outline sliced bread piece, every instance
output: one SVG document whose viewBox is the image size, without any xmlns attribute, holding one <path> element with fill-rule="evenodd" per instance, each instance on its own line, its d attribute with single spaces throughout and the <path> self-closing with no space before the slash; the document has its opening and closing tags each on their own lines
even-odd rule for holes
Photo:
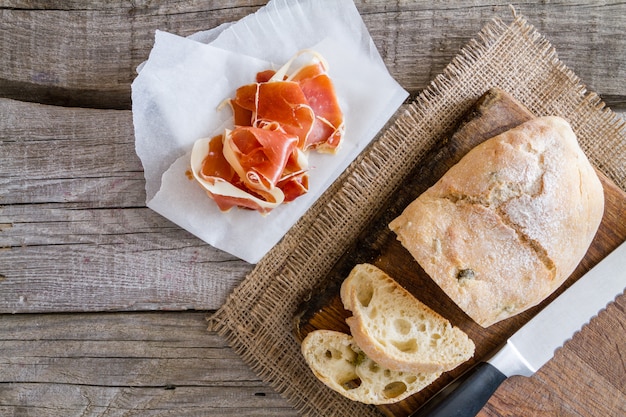
<svg viewBox="0 0 626 417">
<path fill-rule="evenodd" d="M 357 345 L 373 360 L 384 367 L 412 373 L 429 372 L 446 372 L 456 367 L 473 356 L 475 347 L 471 339 L 460 329 L 452 326 L 449 321 L 439 315 L 414 297 L 383 271 L 371 264 L 356 265 L 341 286 L 341 299 L 346 309 L 354 315 L 346 320 Z"/>
<path fill-rule="evenodd" d="M 316 330 L 311 332 L 306 336 L 301 345 L 302 353 L 313 373 L 327 386 L 352 400 L 375 405 L 394 403 L 402 400 L 426 387 L 439 377 L 441 373 L 423 373 L 413 374 L 384 368 L 370 358 L 360 349 L 351 336 L 344 333 L 328 330 Z"/>
</svg>

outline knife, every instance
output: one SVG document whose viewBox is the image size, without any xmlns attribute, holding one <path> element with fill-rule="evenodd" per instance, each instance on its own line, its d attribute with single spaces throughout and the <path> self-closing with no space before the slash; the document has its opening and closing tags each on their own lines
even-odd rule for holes
<svg viewBox="0 0 626 417">
<path fill-rule="evenodd" d="M 554 352 L 619 295 L 623 292 L 626 286 L 626 241 L 571 286 L 508 339 L 505 345 L 489 359 L 476 365 L 436 394 L 410 417 L 473 417 L 478 413 L 503 381 L 513 375 L 531 376 L 553 356 Z"/>
</svg>

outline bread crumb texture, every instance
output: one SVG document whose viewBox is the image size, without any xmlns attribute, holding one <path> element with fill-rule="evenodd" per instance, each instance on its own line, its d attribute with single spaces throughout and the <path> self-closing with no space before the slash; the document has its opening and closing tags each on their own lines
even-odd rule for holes
<svg viewBox="0 0 626 417">
<path fill-rule="evenodd" d="M 373 360 L 385 367 L 414 373 L 425 372 L 444 372 L 452 369 L 471 358 L 474 353 L 474 344 L 465 333 L 418 300 L 383 271 L 371 264 L 360 264 L 353 269 L 341 288 L 341 298 L 346 309 L 352 311 L 352 316 L 346 320 L 356 343 Z"/>
<path fill-rule="evenodd" d="M 407 207 L 404 212 L 389 225 L 403 245 L 442 289 L 453 300 L 476 322 L 485 327 L 519 313 L 539 303 L 560 286 L 573 271 L 585 254 L 593 239 L 603 216 L 604 198 L 602 186 L 592 166 L 579 146 L 575 135 L 568 122 L 561 118 L 552 116 L 534 119 L 484 142 L 473 149 L 435 184 Z"/>
<path fill-rule="evenodd" d="M 441 373 L 419 373 L 415 374 L 389 369 L 380 365 L 367 356 L 354 341 L 350 335 L 330 330 L 317 330 L 308 334 L 302 343 L 301 347 L 303 355 L 314 374 L 327 386 L 352 400 L 370 404 L 386 404 L 398 402 L 423 389 L 439 377 Z"/>
</svg>

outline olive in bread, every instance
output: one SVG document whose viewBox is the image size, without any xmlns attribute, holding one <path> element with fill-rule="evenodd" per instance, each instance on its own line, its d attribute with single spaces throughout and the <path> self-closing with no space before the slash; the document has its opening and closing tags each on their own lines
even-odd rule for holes
<svg viewBox="0 0 626 417">
<path fill-rule="evenodd" d="M 344 333 L 328 330 L 316 330 L 311 332 L 306 336 L 301 345 L 302 354 L 314 374 L 327 386 L 352 400 L 368 404 L 374 404 L 378 405 L 398 402 L 423 389 L 439 377 L 440 373 L 426 373 L 412 374 L 385 368 L 368 357 L 359 347 L 351 336 Z"/>
<path fill-rule="evenodd" d="M 535 118 L 488 140 L 472 149 L 435 184 L 415 200 L 389 225 L 400 241 L 427 273 L 457 305 L 479 324 L 486 327 L 517 314 L 541 302 L 565 281 L 585 255 L 599 226 L 604 210 L 604 198 L 602 185 L 594 169 L 581 149 L 569 123 L 561 118 L 552 116 Z"/>
<path fill-rule="evenodd" d="M 418 300 L 383 271 L 371 264 L 360 264 L 355 266 L 341 286 L 340 295 L 345 308 L 352 312 L 352 317 L 346 319 L 356 343 L 372 360 L 385 367 L 411 373 L 422 373 L 446 372 L 456 367 L 473 356 L 475 347 L 473 342 L 461 329 L 452 326 L 450 322 Z"/>
</svg>

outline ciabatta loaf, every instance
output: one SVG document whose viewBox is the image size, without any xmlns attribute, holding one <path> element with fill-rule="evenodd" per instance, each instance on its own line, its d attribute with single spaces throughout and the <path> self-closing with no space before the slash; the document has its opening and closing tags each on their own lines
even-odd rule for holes
<svg viewBox="0 0 626 417">
<path fill-rule="evenodd" d="M 352 400 L 368 404 L 387 404 L 400 401 L 421 390 L 438 378 L 441 373 L 427 373 L 413 374 L 387 369 L 380 365 L 364 354 L 350 335 L 330 330 L 315 330 L 307 335 L 301 345 L 302 353 L 313 373 L 327 386 Z"/>
<path fill-rule="evenodd" d="M 486 141 L 474 148 L 429 189 L 408 206 L 404 212 L 389 225 L 403 245 L 437 284 L 476 322 L 485 327 L 519 313 L 539 303 L 560 286 L 573 271 L 587 251 L 602 219 L 604 207 L 603 187 L 593 168 L 578 144 L 577 139 L 568 122 L 558 117 L 536 118 Z"/>
<path fill-rule="evenodd" d="M 454 327 L 445 319 L 414 297 L 383 271 L 371 264 L 356 265 L 341 286 L 340 295 L 345 308 L 352 312 L 352 317 L 346 319 L 356 343 L 371 359 L 385 367 L 411 373 L 430 372 L 444 372 L 452 369 L 471 358 L 474 352 L 474 343 L 461 329 Z"/>
</svg>

